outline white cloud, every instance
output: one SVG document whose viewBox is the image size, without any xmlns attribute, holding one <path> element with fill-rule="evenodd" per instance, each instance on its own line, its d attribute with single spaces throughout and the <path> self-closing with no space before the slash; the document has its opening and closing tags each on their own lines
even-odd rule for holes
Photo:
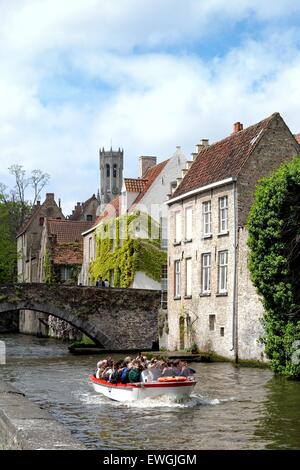
<svg viewBox="0 0 300 470">
<path fill-rule="evenodd" d="M 13 163 L 21 163 L 29 170 L 40 168 L 51 174 L 51 184 L 48 188 L 62 198 L 66 212 L 70 212 L 74 203 L 89 197 L 98 188 L 98 148 L 104 146 L 124 147 L 127 174 L 136 174 L 136 158 L 141 154 L 156 154 L 161 158 L 167 158 L 180 143 L 187 155 L 200 138 L 218 139 L 230 134 L 232 123 L 239 120 L 249 125 L 276 111 L 280 111 L 293 132 L 300 131 L 298 112 L 300 97 L 298 82 L 300 71 L 300 53 L 295 44 L 299 31 L 291 28 L 283 33 L 278 24 L 300 11 L 300 3 L 288 0 L 272 2 L 272 10 L 269 0 L 245 0 L 237 4 L 236 0 L 187 0 L 183 2 L 179 0 L 117 0 L 32 0 L 28 1 L 0 0 L 0 58 L 1 64 L 0 87 L 0 181 L 8 180 L 6 168 Z M 203 45 L 212 35 L 224 30 L 227 21 L 233 24 L 251 17 L 265 24 L 259 39 L 255 39 L 255 31 L 225 54 L 205 60 L 189 49 L 196 39 Z M 175 48 L 184 43 L 185 54 Z"/>
</svg>

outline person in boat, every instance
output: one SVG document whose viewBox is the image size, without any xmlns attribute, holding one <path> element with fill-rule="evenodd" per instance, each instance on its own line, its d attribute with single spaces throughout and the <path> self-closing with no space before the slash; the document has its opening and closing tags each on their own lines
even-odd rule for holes
<svg viewBox="0 0 300 470">
<path fill-rule="evenodd" d="M 107 360 L 102 360 L 97 363 L 96 379 L 97 377 L 98 379 L 102 378 L 102 374 L 103 374 L 107 366 Z"/>
<path fill-rule="evenodd" d="M 120 372 L 123 362 L 122 360 L 116 361 L 118 362 L 113 361 L 110 374 L 108 378 L 108 381 L 114 384 L 118 384 L 116 383 L 120 382 Z"/>
<path fill-rule="evenodd" d="M 165 364 L 163 364 L 163 368 L 161 376 L 166 377 L 166 376 L 171 377 L 177 376 L 181 373 L 180 372 L 179 368 L 176 368 L 174 365 L 173 361 L 170 361 Z"/>
<path fill-rule="evenodd" d="M 130 370 L 128 374 L 129 383 L 136 383 L 141 381 L 141 367 L 139 363 L 135 360 L 132 364 L 132 368 Z"/>
<path fill-rule="evenodd" d="M 179 375 L 187 377 L 192 375 L 195 374 L 196 371 L 188 366 L 187 362 L 185 361 L 180 361 L 179 365 L 181 366 L 181 371 Z"/>
<path fill-rule="evenodd" d="M 149 377 L 151 381 L 157 381 L 158 379 L 161 375 L 162 371 L 160 363 L 156 360 L 155 361 L 150 364 L 149 364 L 148 368 L 149 372 Z"/>
<path fill-rule="evenodd" d="M 129 372 L 132 367 L 132 358 L 129 356 L 124 359 L 122 367 L 120 369 L 120 379 L 121 383 L 125 384 L 129 382 L 128 376 Z"/>
</svg>

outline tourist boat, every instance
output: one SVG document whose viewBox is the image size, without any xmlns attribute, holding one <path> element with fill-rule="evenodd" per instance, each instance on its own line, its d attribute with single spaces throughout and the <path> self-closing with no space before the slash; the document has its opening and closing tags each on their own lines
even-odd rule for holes
<svg viewBox="0 0 300 470">
<path fill-rule="evenodd" d="M 129 402 L 146 399 L 150 399 L 165 396 L 169 396 L 175 399 L 181 399 L 189 396 L 193 390 L 197 382 L 192 378 L 188 377 L 160 377 L 157 381 L 123 384 L 113 384 L 102 379 L 95 378 L 95 375 L 90 375 L 90 379 L 92 382 L 95 391 L 102 394 L 111 399 L 122 402 Z"/>
</svg>

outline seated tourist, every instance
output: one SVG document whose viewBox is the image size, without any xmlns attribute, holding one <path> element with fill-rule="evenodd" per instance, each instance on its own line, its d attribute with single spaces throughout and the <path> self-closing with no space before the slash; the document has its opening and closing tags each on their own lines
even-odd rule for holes
<svg viewBox="0 0 300 470">
<path fill-rule="evenodd" d="M 187 362 L 185 361 L 180 361 L 179 366 L 181 366 L 181 369 L 180 376 L 184 376 L 187 377 L 192 375 L 195 374 L 196 371 L 188 366 Z"/>
<path fill-rule="evenodd" d="M 180 374 L 180 370 L 174 367 L 173 363 L 171 361 L 166 364 L 165 365 L 162 371 L 161 377 L 162 376 L 166 377 L 167 376 L 172 377 L 176 376 Z"/>
<path fill-rule="evenodd" d="M 133 361 L 132 366 L 128 374 L 129 383 L 136 383 L 141 381 L 141 372 L 139 363 L 137 361 Z"/>
</svg>

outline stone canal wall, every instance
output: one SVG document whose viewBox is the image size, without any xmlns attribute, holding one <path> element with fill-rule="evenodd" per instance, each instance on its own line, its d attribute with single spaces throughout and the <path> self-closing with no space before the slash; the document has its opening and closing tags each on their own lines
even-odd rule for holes
<svg viewBox="0 0 300 470">
<path fill-rule="evenodd" d="M 61 450 L 65 449 L 76 450 L 83 450 L 86 448 L 79 442 L 59 423 L 48 413 L 29 400 L 20 392 L 10 385 L 0 381 L 0 450 Z"/>
</svg>

